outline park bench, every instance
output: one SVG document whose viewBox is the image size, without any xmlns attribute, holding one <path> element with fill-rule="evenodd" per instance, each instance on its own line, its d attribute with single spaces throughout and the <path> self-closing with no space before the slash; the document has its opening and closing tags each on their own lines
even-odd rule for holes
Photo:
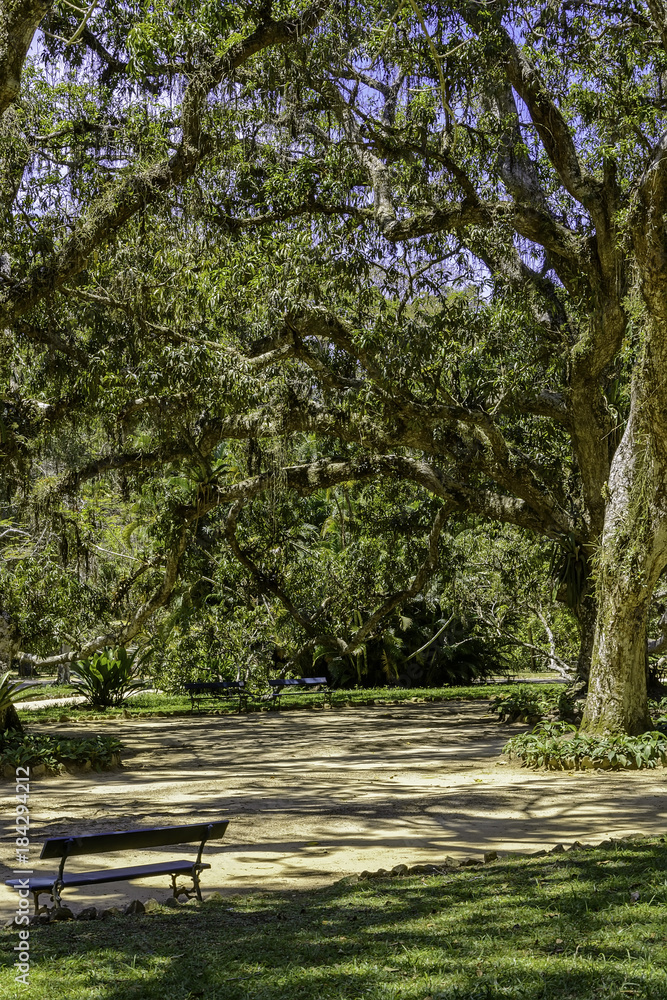
<svg viewBox="0 0 667 1000">
<path fill-rule="evenodd" d="M 11 878 L 5 884 L 14 888 L 28 888 L 34 897 L 35 914 L 47 908 L 39 905 L 39 895 L 47 891 L 56 906 L 61 906 L 61 892 L 68 888 L 145 878 L 165 874 L 171 876 L 173 894 L 176 899 L 180 895 L 191 896 L 193 892 L 201 900 L 199 872 L 212 866 L 201 861 L 204 847 L 208 839 L 219 839 L 224 836 L 229 820 L 217 822 L 96 834 L 49 839 L 44 843 L 40 858 L 60 858 L 59 870 L 56 875 L 32 876 L 25 879 Z M 200 842 L 195 861 L 183 858 L 129 867 L 77 872 L 65 872 L 65 865 L 69 858 L 76 856 L 93 855 Z M 178 875 L 192 878 L 193 890 L 177 886 Z"/>
<path fill-rule="evenodd" d="M 185 683 L 184 687 L 191 700 L 192 712 L 197 702 L 197 708 L 202 698 L 213 697 L 219 700 L 238 703 L 238 712 L 247 711 L 247 702 L 248 694 L 242 681 L 233 682 L 225 681 L 197 681 Z"/>
<path fill-rule="evenodd" d="M 279 708 L 281 699 L 285 695 L 305 694 L 310 695 L 323 695 L 326 702 L 331 704 L 332 693 L 325 677 L 302 677 L 298 678 L 281 678 L 268 681 L 271 688 L 271 703 Z"/>
</svg>

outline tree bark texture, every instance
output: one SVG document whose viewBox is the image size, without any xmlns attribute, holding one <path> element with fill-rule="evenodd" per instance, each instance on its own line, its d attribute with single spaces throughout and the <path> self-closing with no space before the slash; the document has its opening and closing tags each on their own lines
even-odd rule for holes
<svg viewBox="0 0 667 1000">
<path fill-rule="evenodd" d="M 15 101 L 19 94 L 22 68 L 36 29 L 49 8 L 50 4 L 44 0 L 3 0 L 0 4 L 0 116 Z"/>
<path fill-rule="evenodd" d="M 667 457 L 662 423 L 654 423 L 649 419 L 653 408 L 647 405 L 646 390 L 655 382 L 642 380 L 641 391 L 636 393 L 629 423 L 612 465 L 605 523 L 598 556 L 597 579 L 598 612 L 587 701 L 581 728 L 587 732 L 624 732 L 636 734 L 652 727 L 647 705 L 647 621 L 651 598 L 658 578 L 667 561 Z"/>
<path fill-rule="evenodd" d="M 0 733 L 9 730 L 23 732 L 23 727 L 21 723 L 16 709 L 12 703 L 3 709 L 0 709 Z"/>
</svg>

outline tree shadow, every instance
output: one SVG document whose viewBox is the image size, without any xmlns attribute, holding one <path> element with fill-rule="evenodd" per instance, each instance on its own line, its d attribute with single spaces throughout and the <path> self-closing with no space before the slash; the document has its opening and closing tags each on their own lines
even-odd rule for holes
<svg viewBox="0 0 667 1000">
<path fill-rule="evenodd" d="M 309 997 L 344 998 L 431 997 L 435 1000 L 487 998 L 608 1000 L 628 996 L 659 999 L 666 995 L 664 915 L 667 898 L 667 850 L 664 844 L 619 843 L 606 850 L 576 851 L 546 858 L 494 863 L 481 870 L 452 870 L 434 877 L 376 879 L 354 885 L 338 884 L 326 889 L 263 894 L 260 898 L 212 901 L 197 909 L 186 907 L 139 917 L 34 928 L 33 935 L 33 987 L 71 975 L 78 990 L 91 989 L 104 1000 L 205 997 L 232 1000 L 259 997 L 269 1000 L 291 1000 Z M 6 946 L 2 961 L 7 967 L 13 961 Z"/>
</svg>

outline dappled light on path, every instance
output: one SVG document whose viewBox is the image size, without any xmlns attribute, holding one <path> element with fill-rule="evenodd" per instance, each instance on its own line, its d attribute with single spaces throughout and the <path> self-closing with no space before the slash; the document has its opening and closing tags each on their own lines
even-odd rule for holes
<svg viewBox="0 0 667 1000">
<path fill-rule="evenodd" d="M 203 878 L 205 889 L 236 892 L 254 888 L 279 888 L 291 884 L 320 884 L 353 872 L 443 860 L 445 856 L 478 856 L 485 851 L 531 851 L 577 840 L 592 843 L 633 832 L 661 834 L 665 831 L 667 804 L 663 770 L 619 773 L 536 773 L 505 762 L 500 754 L 507 737 L 526 727 L 498 725 L 483 703 L 402 704 L 389 710 L 379 706 L 330 711 L 320 710 L 110 721 L 79 726 L 77 733 L 100 731 L 120 736 L 126 747 L 123 770 L 101 774 L 66 775 L 32 784 L 32 843 L 69 833 L 195 822 L 224 816 L 231 820 L 226 839 L 207 848 L 205 859 L 213 865 Z M 168 896 L 166 884 L 151 880 L 130 886 L 104 886 L 76 893 L 76 904 Z M 110 860 L 90 857 L 82 868 L 104 867 Z M 123 855 L 123 864 L 141 864 L 146 855 Z M 182 848 L 156 858 L 192 855 L 192 848 Z M 11 903 L 9 890 L 1 903 L 7 910 Z M 65 723 L 57 731 L 72 735 Z"/>
</svg>

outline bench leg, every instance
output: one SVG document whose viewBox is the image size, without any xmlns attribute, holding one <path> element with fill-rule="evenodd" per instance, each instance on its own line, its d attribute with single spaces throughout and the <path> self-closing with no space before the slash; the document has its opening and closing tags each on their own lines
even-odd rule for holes
<svg viewBox="0 0 667 1000">
<path fill-rule="evenodd" d="M 202 901 L 201 891 L 198 871 L 194 868 L 190 876 L 193 882 L 193 888 L 189 889 L 183 886 L 178 887 L 177 882 L 178 875 L 171 873 L 172 887 L 171 885 L 173 897 L 178 900 L 179 896 L 185 895 L 189 900 L 194 894 L 199 901 Z"/>
<path fill-rule="evenodd" d="M 59 908 L 63 905 L 60 893 L 62 888 L 62 883 L 60 880 L 56 880 L 53 885 L 51 891 L 51 898 L 55 906 Z"/>
<path fill-rule="evenodd" d="M 177 875 L 172 872 L 171 876 L 171 882 L 172 894 L 174 898 L 178 900 L 180 895 L 188 895 L 188 891 L 184 888 L 179 887 L 177 884 Z"/>
<path fill-rule="evenodd" d="M 33 890 L 34 910 L 34 914 L 38 915 L 42 912 L 48 912 L 48 905 L 45 904 L 41 906 L 39 904 L 39 898 L 40 894 L 46 891 L 48 892 L 50 890 Z"/>
<path fill-rule="evenodd" d="M 195 866 L 192 873 L 193 886 L 198 900 L 202 902 L 202 896 L 201 892 L 199 874 L 199 870 Z"/>
</svg>

